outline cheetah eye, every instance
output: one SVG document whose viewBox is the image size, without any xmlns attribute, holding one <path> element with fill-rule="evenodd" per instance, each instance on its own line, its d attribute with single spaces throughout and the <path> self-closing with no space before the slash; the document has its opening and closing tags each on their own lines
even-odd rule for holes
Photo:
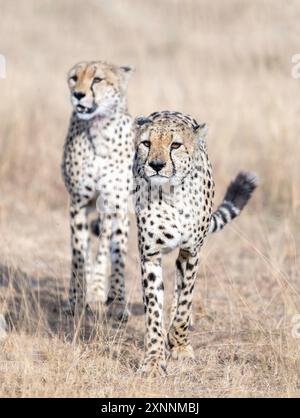
<svg viewBox="0 0 300 418">
<path fill-rule="evenodd" d="M 177 142 L 173 142 L 171 145 L 171 149 L 178 149 L 181 145 L 182 147 L 182 143 Z"/>
<path fill-rule="evenodd" d="M 103 79 L 104 78 L 96 77 L 95 77 L 93 81 L 93 83 L 100 83 Z"/>
<path fill-rule="evenodd" d="M 150 141 L 143 141 L 142 143 L 145 147 L 150 148 Z"/>
<path fill-rule="evenodd" d="M 77 75 L 73 75 L 75 76 L 70 77 L 70 80 L 76 83 L 78 79 Z"/>
</svg>

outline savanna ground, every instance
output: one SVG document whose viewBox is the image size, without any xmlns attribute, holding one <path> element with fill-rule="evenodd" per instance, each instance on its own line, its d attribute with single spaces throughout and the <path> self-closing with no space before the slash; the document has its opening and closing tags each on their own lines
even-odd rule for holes
<svg viewBox="0 0 300 418">
<path fill-rule="evenodd" d="M 296 314 L 300 313 L 299 246 L 300 167 L 299 114 L 300 81 L 291 76 L 291 55 L 299 53 L 300 7 L 297 1 L 244 0 L 217 1 L 201 0 L 80 0 L 0 0 L 0 51 L 7 59 L 7 77 L 0 80 L 0 188 L 0 310 L 9 324 L 8 336 L 0 344 L 0 396 L 68 396 L 219 396 L 300 396 L 300 339 L 296 338 L 299 330 Z M 127 267 L 127 293 L 132 315 L 126 326 L 89 319 L 83 337 L 72 340 L 72 322 L 61 312 L 67 298 L 70 258 L 67 196 L 60 176 L 60 161 L 70 110 L 65 74 L 74 63 L 83 59 L 103 59 L 121 64 L 134 64 L 137 70 L 129 85 L 129 106 L 133 116 L 163 109 L 182 110 L 209 124 L 208 148 L 214 170 L 218 203 L 228 183 L 240 168 L 256 171 L 261 179 L 259 189 L 240 218 L 220 234 L 209 237 L 203 251 L 194 303 L 194 329 L 190 335 L 196 352 L 196 361 L 188 364 L 169 363 L 169 376 L 165 379 L 142 379 L 135 373 L 143 354 L 143 311 L 135 226 L 133 216 Z M 175 254 L 165 259 L 166 313 L 169 305 L 173 281 Z"/>
</svg>

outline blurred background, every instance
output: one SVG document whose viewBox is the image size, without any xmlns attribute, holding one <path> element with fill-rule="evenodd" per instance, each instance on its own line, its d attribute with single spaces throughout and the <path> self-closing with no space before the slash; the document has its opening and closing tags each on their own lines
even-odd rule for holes
<svg viewBox="0 0 300 418">
<path fill-rule="evenodd" d="M 292 56 L 299 51 L 299 28 L 300 8 L 298 1 L 268 0 L 247 1 L 171 0 L 58 0 L 28 0 L 20 2 L 13 0 L 1 0 L 0 53 L 6 57 L 7 77 L 0 80 L 1 95 L 0 108 L 1 126 L 1 187 L 13 186 L 9 193 L 15 197 L 18 190 L 34 201 L 34 207 L 44 201 L 53 209 L 61 205 L 65 195 L 61 182 L 59 171 L 62 147 L 70 113 L 69 96 L 65 74 L 74 63 L 81 60 L 100 59 L 119 64 L 131 64 L 137 68 L 129 86 L 129 105 L 132 115 L 147 114 L 155 110 L 174 109 L 190 113 L 200 121 L 206 121 L 210 127 L 208 144 L 217 182 L 222 187 L 222 176 L 225 182 L 239 167 L 246 167 L 259 173 L 266 190 L 260 197 L 262 205 L 287 206 L 291 211 L 299 205 L 298 169 L 299 141 L 299 105 L 297 100 L 300 82 L 291 77 Z"/>
<path fill-rule="evenodd" d="M 218 329 L 236 332 L 247 329 L 264 329 L 264 335 L 278 330 L 285 321 L 288 330 L 291 316 L 299 312 L 299 267 L 300 145 L 299 133 L 300 127 L 300 79 L 292 76 L 292 56 L 300 52 L 300 5 L 298 0 L 183 0 L 0 0 L 0 53 L 6 58 L 6 78 L 0 80 L 0 257 L 4 278 L 21 270 L 30 286 L 49 286 L 50 279 L 67 287 L 70 261 L 67 196 L 60 174 L 62 151 L 71 111 L 66 75 L 73 64 L 82 60 L 104 60 L 117 64 L 135 66 L 136 70 L 129 84 L 129 111 L 134 116 L 167 109 L 188 112 L 200 122 L 207 122 L 209 127 L 207 143 L 217 189 L 216 205 L 229 182 L 239 169 L 254 170 L 260 178 L 260 186 L 241 218 L 217 237 L 210 238 L 203 254 L 202 280 L 199 286 L 199 298 L 209 312 L 216 312 L 217 322 L 200 324 L 208 332 Z M 133 231 L 130 244 L 127 288 L 130 300 L 141 302 L 135 235 Z M 254 376 L 248 385 L 254 387 L 272 385 L 271 380 L 264 381 L 261 375 Z M 274 351 L 274 342 L 264 340 L 277 367 L 283 367 Z M 166 266 L 166 277 L 173 277 L 173 266 L 169 259 Z M 274 385 L 286 394 L 285 380 Z M 139 317 L 136 321 L 137 329 L 142 330 L 142 321 Z M 290 378 L 296 389 L 299 376 Z M 6 304 L 11 299 L 4 291 Z"/>
</svg>

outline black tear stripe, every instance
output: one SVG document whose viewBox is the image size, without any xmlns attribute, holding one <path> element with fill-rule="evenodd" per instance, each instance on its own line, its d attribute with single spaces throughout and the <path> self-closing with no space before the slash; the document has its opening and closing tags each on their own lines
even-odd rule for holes
<svg viewBox="0 0 300 418">
<path fill-rule="evenodd" d="M 93 107 L 97 106 L 96 105 L 95 97 L 95 93 L 93 88 L 93 84 L 91 85 L 91 89 L 93 100 Z"/>
<path fill-rule="evenodd" d="M 172 152 L 170 151 L 172 151 L 170 147 L 169 153 L 169 157 L 172 164 L 173 171 L 173 175 L 177 174 L 176 173 L 176 169 L 175 164 L 172 157 Z"/>
</svg>

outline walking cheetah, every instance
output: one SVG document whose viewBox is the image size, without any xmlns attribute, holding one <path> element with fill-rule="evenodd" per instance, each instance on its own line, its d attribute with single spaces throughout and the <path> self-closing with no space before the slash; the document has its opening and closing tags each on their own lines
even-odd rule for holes
<svg viewBox="0 0 300 418">
<path fill-rule="evenodd" d="M 136 118 L 136 151 L 134 165 L 134 174 L 136 185 L 136 208 L 142 276 L 143 294 L 146 325 L 145 348 L 145 358 L 141 369 L 144 374 L 166 374 L 166 344 L 171 356 L 176 359 L 193 358 L 193 349 L 188 338 L 188 330 L 191 316 L 192 298 L 195 282 L 199 257 L 199 251 L 207 234 L 220 230 L 239 214 L 248 201 L 256 186 L 256 178 L 252 173 L 241 172 L 230 185 L 222 203 L 216 211 L 212 214 L 212 206 L 214 194 L 214 185 L 211 166 L 208 157 L 205 142 L 207 129 L 205 124 L 199 124 L 188 115 L 177 112 L 162 111 L 153 113 L 148 117 Z M 163 298 L 164 288 L 161 264 L 162 255 L 178 248 L 179 252 L 176 264 L 175 293 L 170 324 L 165 342 L 163 324 Z"/>
<path fill-rule="evenodd" d="M 82 62 L 74 66 L 69 73 L 68 80 L 73 110 L 64 149 L 62 171 L 65 184 L 70 196 L 70 211 L 72 262 L 70 289 L 70 305 L 72 312 L 82 313 L 85 306 L 101 302 L 110 301 L 109 314 L 119 319 L 127 319 L 128 314 L 125 301 L 124 273 L 129 221 L 128 216 L 128 197 L 132 188 L 133 132 L 132 118 L 128 115 L 126 92 L 129 78 L 133 70 L 128 66 L 120 67 L 100 61 L 94 62 Z M 101 231 L 96 259 L 94 265 L 92 261 L 87 216 L 90 209 L 96 209 L 96 202 L 99 213 L 99 224 L 97 229 Z M 108 291 L 107 276 L 110 261 L 111 263 L 110 288 Z"/>
</svg>

